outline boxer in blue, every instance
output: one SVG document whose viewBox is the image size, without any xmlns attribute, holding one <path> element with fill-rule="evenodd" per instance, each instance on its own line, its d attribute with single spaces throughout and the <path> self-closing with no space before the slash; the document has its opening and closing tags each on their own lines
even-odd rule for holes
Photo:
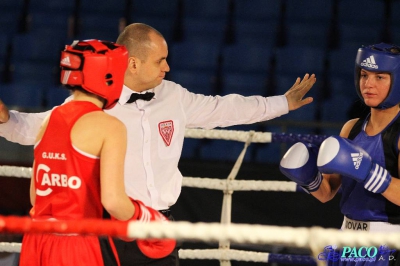
<svg viewBox="0 0 400 266">
<path fill-rule="evenodd" d="M 341 187 L 342 191 L 340 209 L 344 216 L 342 230 L 355 230 L 385 232 L 400 232 L 400 182 L 399 178 L 400 118 L 399 112 L 400 94 L 400 47 L 383 43 L 359 48 L 357 54 L 355 62 L 355 85 L 357 93 L 364 102 L 370 109 L 370 113 L 364 117 L 351 120 L 344 124 L 339 136 L 331 136 L 324 141 L 319 148 L 307 143 L 296 143 L 289 149 L 280 162 L 280 168 L 282 173 L 301 186 L 309 193 L 322 202 L 326 202 L 332 199 Z M 381 253 L 376 255 L 376 261 L 363 261 L 347 260 L 334 262 L 338 265 L 393 265 L 400 262 L 400 257 L 397 252 L 391 252 L 380 258 Z"/>
</svg>

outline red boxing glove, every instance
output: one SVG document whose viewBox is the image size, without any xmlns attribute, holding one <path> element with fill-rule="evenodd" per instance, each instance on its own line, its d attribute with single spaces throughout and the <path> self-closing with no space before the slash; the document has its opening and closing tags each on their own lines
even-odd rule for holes
<svg viewBox="0 0 400 266">
<path fill-rule="evenodd" d="M 154 259 L 160 259 L 166 257 L 172 253 L 175 248 L 176 244 L 176 240 L 172 239 L 137 239 L 137 243 L 138 247 L 143 254 L 148 257 Z M 159 221 L 164 222 L 168 222 L 168 219 L 163 215 L 157 211 L 151 208 L 146 206 L 140 201 L 131 199 L 131 200 L 135 207 L 135 215 L 129 220 L 136 220 L 144 222 Z"/>
<path fill-rule="evenodd" d="M 142 222 L 159 221 L 168 221 L 168 219 L 163 215 L 159 212 L 145 205 L 140 201 L 131 199 L 131 201 L 135 207 L 135 212 L 131 219 L 129 220 L 137 220 Z"/>
</svg>

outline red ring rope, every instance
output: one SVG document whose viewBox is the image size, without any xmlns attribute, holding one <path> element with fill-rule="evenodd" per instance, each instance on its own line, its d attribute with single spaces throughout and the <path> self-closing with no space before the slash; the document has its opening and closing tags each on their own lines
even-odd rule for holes
<svg viewBox="0 0 400 266">
<path fill-rule="evenodd" d="M 127 230 L 128 222 L 96 219 L 74 220 L 34 220 L 28 217 L 8 216 L 0 216 L 0 232 L 9 233 L 48 233 L 71 234 L 87 234 L 102 235 L 123 237 L 127 237 Z"/>
</svg>

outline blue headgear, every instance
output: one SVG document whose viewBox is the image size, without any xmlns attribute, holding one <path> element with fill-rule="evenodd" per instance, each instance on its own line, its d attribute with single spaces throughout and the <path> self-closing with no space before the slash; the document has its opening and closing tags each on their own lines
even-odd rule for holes
<svg viewBox="0 0 400 266">
<path fill-rule="evenodd" d="M 360 98 L 363 100 L 360 90 L 360 84 L 359 86 L 361 68 L 362 69 L 375 72 L 388 72 L 391 76 L 391 87 L 388 96 L 379 105 L 373 108 L 384 109 L 392 107 L 400 103 L 400 47 L 394 45 L 383 43 L 381 43 L 359 48 L 357 54 L 355 62 L 355 82 L 356 90 Z"/>
</svg>

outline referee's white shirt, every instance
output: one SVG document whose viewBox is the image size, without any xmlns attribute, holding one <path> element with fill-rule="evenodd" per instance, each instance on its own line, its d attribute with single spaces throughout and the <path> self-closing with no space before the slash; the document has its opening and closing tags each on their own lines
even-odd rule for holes
<svg viewBox="0 0 400 266">
<path fill-rule="evenodd" d="M 181 154 L 184 138 L 185 128 L 202 128 L 209 129 L 217 127 L 225 127 L 240 124 L 249 124 L 267 120 L 288 113 L 288 105 L 285 95 L 268 97 L 256 96 L 245 97 L 235 94 L 223 96 L 208 96 L 192 93 L 174 82 L 163 80 L 161 84 L 153 89 L 155 97 L 149 101 L 138 100 L 131 104 L 126 103 L 132 92 L 128 87 L 124 86 L 120 99 L 116 106 L 106 112 L 117 117 L 126 125 L 128 134 L 127 151 L 125 165 L 125 185 L 128 196 L 142 201 L 147 205 L 159 210 L 167 209 L 175 203 L 180 195 L 182 180 L 182 176 L 178 168 L 178 163 Z M 0 125 L 0 135 L 13 142 L 32 146 L 42 121 L 48 113 L 22 113 L 15 111 L 10 111 L 10 120 L 6 123 Z M 161 132 L 162 122 L 173 128 L 172 138 L 165 138 Z"/>
</svg>

